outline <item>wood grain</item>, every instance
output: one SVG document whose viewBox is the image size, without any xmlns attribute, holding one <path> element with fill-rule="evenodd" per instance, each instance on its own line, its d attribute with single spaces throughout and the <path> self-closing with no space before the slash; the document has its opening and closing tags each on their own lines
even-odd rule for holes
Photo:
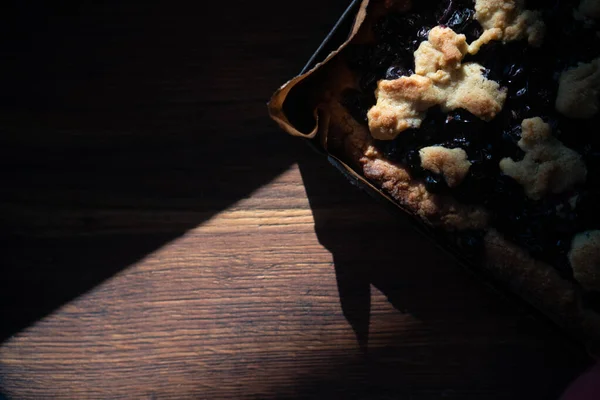
<svg viewBox="0 0 600 400">
<path fill-rule="evenodd" d="M 265 102 L 273 90 L 300 69 L 347 3 L 305 1 L 290 14 L 287 3 L 265 0 L 259 3 L 238 1 L 212 4 L 209 12 L 201 2 L 104 3 L 70 2 L 36 8 L 13 8 L 4 18 L 1 54 L 5 55 L 0 102 L 1 155 L 0 220 L 5 228 L 0 235 L 0 389 L 13 399 L 61 398 L 291 398 L 510 399 L 555 398 L 589 362 L 585 354 L 551 325 L 486 287 L 407 225 L 397 221 L 347 182 L 320 157 L 299 141 L 285 136 L 267 119 Z"/>
</svg>

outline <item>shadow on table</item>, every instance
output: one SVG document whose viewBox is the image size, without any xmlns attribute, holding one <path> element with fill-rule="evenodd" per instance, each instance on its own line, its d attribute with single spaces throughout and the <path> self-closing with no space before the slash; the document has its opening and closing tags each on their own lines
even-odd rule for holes
<svg viewBox="0 0 600 400">
<path fill-rule="evenodd" d="M 466 354 L 461 358 L 441 346 L 431 346 L 429 352 L 391 344 L 390 346 L 372 351 L 365 357 L 351 357 L 340 354 L 330 355 L 332 369 L 305 374 L 291 387 L 281 388 L 274 397 L 279 398 L 310 399 L 359 399 L 363 400 L 404 399 L 432 400 L 443 399 L 463 400 L 467 399 L 480 400 L 532 400 L 557 400 L 565 389 L 585 368 L 581 362 L 577 368 L 564 364 L 564 357 L 557 352 L 539 353 L 539 357 L 524 357 L 510 353 L 511 347 L 507 346 L 495 353 L 480 354 L 478 361 L 471 360 L 476 354 Z M 400 343 L 407 338 L 399 335 L 393 339 Z"/>
<path fill-rule="evenodd" d="M 401 218 L 393 216 L 371 198 L 352 185 L 323 159 L 316 160 L 299 161 L 300 169 L 315 221 L 315 230 L 321 244 L 332 253 L 342 312 L 355 332 L 361 356 L 341 356 L 344 361 L 332 362 L 332 371 L 315 373 L 299 389 L 302 397 L 331 398 L 342 392 L 353 395 L 348 398 L 396 398 L 401 395 L 421 394 L 425 398 L 462 398 L 479 390 L 493 399 L 495 389 L 499 398 L 555 398 L 573 377 L 579 373 L 589 361 L 585 353 L 547 324 L 530 316 L 527 310 L 490 292 L 446 254 L 438 249 Z M 419 328 L 405 330 L 381 320 L 374 321 L 370 311 L 372 290 L 379 290 L 399 313 L 407 314 L 419 321 Z M 369 337 L 369 327 L 375 322 L 379 329 L 377 338 Z M 429 387 L 431 382 L 448 382 L 446 387 Z M 498 381 L 497 376 L 512 377 L 511 381 Z"/>
<path fill-rule="evenodd" d="M 17 148 L 13 148 L 13 156 L 22 158 L 27 163 L 39 162 L 44 170 L 30 169 L 24 165 L 10 172 L 10 182 L 3 182 L 0 217 L 3 222 L 3 232 L 0 237 L 0 341 L 15 333 L 59 306 L 86 291 L 191 229 L 268 182 L 290 166 L 284 158 L 271 157 L 268 149 L 287 149 L 286 141 L 255 137 L 255 141 L 262 144 L 262 150 L 251 155 L 243 148 L 207 141 L 180 145 L 164 146 L 157 143 L 150 145 L 143 138 L 137 143 L 124 144 L 118 139 L 113 140 L 103 149 L 69 151 L 60 155 L 60 161 L 48 159 L 57 156 L 58 150 L 48 149 L 36 160 L 30 159 Z M 217 154 L 226 152 L 237 161 L 219 160 L 200 148 L 204 146 Z M 255 156 L 267 161 L 269 167 L 239 168 L 240 164 L 253 165 Z M 12 157 L 9 163 L 19 163 Z"/>
<path fill-rule="evenodd" d="M 350 185 L 346 179 L 323 159 L 317 163 L 300 163 L 300 169 L 315 221 L 315 230 L 321 244 L 331 252 L 333 257 L 342 311 L 355 332 L 357 340 L 363 351 L 367 351 L 370 309 L 371 287 L 381 291 L 396 309 L 424 320 L 439 313 L 439 298 L 451 293 L 455 308 L 463 302 L 468 306 L 469 296 L 456 295 L 456 289 L 470 280 L 463 271 L 456 272 L 455 262 L 416 231 L 407 218 L 395 216 L 359 189 Z"/>
<path fill-rule="evenodd" d="M 214 3 L 210 11 L 219 18 L 205 19 L 205 3 L 195 1 L 177 2 L 43 2 L 34 6 L 28 2 L 3 2 L 0 18 L 0 163 L 2 174 L 0 203 L 0 342 L 204 221 L 273 179 L 292 164 L 297 150 L 266 116 L 266 102 L 273 90 L 303 64 L 346 5 L 345 1 L 318 4 L 322 11 L 315 17 L 313 0 L 285 19 L 276 19 L 251 2 Z M 275 13 L 288 14 L 284 4 L 272 1 L 266 8 Z M 308 17 L 315 22 L 310 31 L 305 30 Z"/>
</svg>

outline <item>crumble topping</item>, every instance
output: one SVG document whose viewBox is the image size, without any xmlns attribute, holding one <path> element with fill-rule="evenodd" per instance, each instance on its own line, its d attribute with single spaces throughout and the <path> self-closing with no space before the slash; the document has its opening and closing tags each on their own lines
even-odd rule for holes
<svg viewBox="0 0 600 400">
<path fill-rule="evenodd" d="M 409 208 L 412 212 L 432 224 L 443 227 L 448 230 L 454 231 L 483 229 L 488 223 L 489 215 L 483 208 L 472 205 L 466 205 L 460 204 L 450 197 L 433 194 L 427 190 L 424 184 L 412 181 L 409 173 L 405 168 L 378 157 L 378 151 L 369 145 L 360 161 L 366 177 L 379 183 L 380 187 L 404 206 Z"/>
<path fill-rule="evenodd" d="M 497 82 L 485 78 L 482 73 L 483 67 L 476 63 L 460 64 L 468 50 L 465 35 L 459 35 L 450 29 L 437 26 L 430 30 L 428 40 L 421 43 L 415 54 L 415 74 L 392 80 L 379 80 L 376 92 L 377 104 L 368 111 L 369 127 L 374 138 L 384 140 L 390 140 L 406 129 L 419 127 L 425 117 L 427 109 L 435 105 L 440 105 L 443 111 L 447 111 L 459 108 L 465 109 L 483 120 L 491 120 L 502 108 L 506 95 Z"/>
<path fill-rule="evenodd" d="M 502 40 L 502 31 L 499 29 L 488 29 L 483 32 L 480 37 L 473 41 L 469 46 L 468 50 L 470 54 L 477 54 L 483 45 L 495 40 Z"/>
<path fill-rule="evenodd" d="M 468 46 L 466 40 L 466 36 L 462 34 L 457 34 L 450 28 L 435 27 L 430 31 L 427 41 L 423 41 L 414 53 L 415 61 L 415 71 L 416 75 L 427 76 L 434 80 L 441 80 L 445 77 L 439 77 L 438 74 L 447 74 L 449 70 L 459 69 L 461 61 L 468 51 Z"/>
<path fill-rule="evenodd" d="M 572 118 L 590 118 L 597 114 L 600 106 L 598 96 L 600 92 L 600 58 L 597 58 L 589 63 L 580 63 L 578 66 L 562 72 L 559 81 L 559 87 L 555 105 L 557 111 L 566 116 Z"/>
<path fill-rule="evenodd" d="M 508 87 L 508 95 L 501 114 L 480 130 L 481 120 L 458 109 L 444 116 L 438 107 L 428 112 L 420 130 L 403 133 L 395 142 L 372 141 L 366 125 L 366 114 L 375 101 L 373 95 L 378 79 L 392 79 L 411 73 L 412 59 L 402 53 L 414 51 L 424 37 L 425 28 L 442 22 L 432 21 L 426 10 L 416 15 L 402 15 L 397 29 L 384 27 L 393 33 L 414 22 L 399 48 L 385 49 L 386 45 L 397 42 L 377 39 L 374 43 L 383 46 L 368 45 L 365 59 L 374 61 L 351 67 L 360 72 L 350 85 L 357 88 L 359 102 L 344 105 L 361 125 L 365 142 L 375 143 L 366 150 L 351 137 L 345 138 L 340 145 L 346 146 L 344 158 L 356 161 L 357 153 L 365 152 L 357 171 L 409 210 L 435 225 L 445 228 L 466 229 L 465 237 L 474 241 L 468 243 L 479 256 L 479 228 L 485 233 L 485 259 L 491 270 L 534 299 L 549 303 L 571 322 L 583 312 L 591 314 L 600 310 L 597 297 L 594 304 L 586 304 L 590 299 L 581 298 L 573 280 L 573 275 L 587 287 L 600 288 L 595 268 L 588 272 L 590 259 L 597 259 L 598 239 L 588 248 L 592 255 L 584 256 L 585 261 L 576 261 L 588 250 L 571 240 L 577 231 L 599 228 L 597 222 L 580 223 L 588 220 L 598 200 L 598 194 L 587 194 L 593 180 L 584 188 L 575 187 L 583 202 L 575 195 L 568 198 L 568 205 L 562 204 L 570 191 L 559 196 L 550 196 L 539 202 L 528 201 L 516 181 L 499 173 L 498 162 L 503 156 L 521 160 L 524 155 L 522 146 L 518 146 L 523 118 L 536 115 L 556 117 L 555 103 L 558 83 L 552 73 L 577 60 L 588 62 L 594 55 L 586 54 L 584 59 L 578 57 L 582 49 L 597 49 L 586 41 L 592 21 L 585 20 L 585 29 L 569 26 L 571 16 L 561 8 L 550 8 L 556 2 L 547 2 L 543 6 L 559 29 L 548 31 L 541 51 L 526 48 L 526 40 L 502 45 L 502 30 L 487 30 L 479 37 L 498 41 L 480 52 L 475 60 L 489 69 L 484 75 Z M 459 145 L 466 149 L 472 162 L 468 175 L 458 187 L 449 191 L 439 175 L 434 177 L 442 185 L 428 185 L 422 177 L 431 178 L 432 174 L 425 172 L 421 157 L 411 157 L 420 147 L 435 145 L 452 147 Z M 594 119 L 576 121 L 560 118 L 555 120 L 559 130 L 571 136 L 556 144 L 584 150 L 591 177 L 597 166 L 596 141 L 591 145 L 586 143 L 588 133 L 593 132 Z M 457 24 L 456 33 L 465 33 L 469 41 L 481 33 L 480 25 L 470 20 L 474 12 L 471 8 L 455 10 L 452 19 Z M 467 213 L 464 204 L 456 202 L 457 213 L 447 206 L 455 199 L 470 205 L 480 205 L 476 212 Z M 434 70 L 440 80 L 452 78 L 443 67 Z M 479 216 L 490 215 L 490 222 L 472 223 Z M 498 237 L 491 252 L 489 238 L 495 231 Z M 469 54 L 477 52 L 479 43 L 472 42 L 468 49 Z M 452 57 L 442 58 L 440 64 L 453 64 Z M 449 1 L 451 5 L 463 6 L 463 2 Z M 564 40 L 554 40 L 564 33 Z M 552 263 L 554 270 L 542 262 Z M 560 12 L 566 15 L 564 24 Z M 440 50 L 444 56 L 451 54 Z"/>
<path fill-rule="evenodd" d="M 474 42 L 474 46 L 472 50 L 476 52 L 482 44 L 486 43 L 492 40 L 512 41 L 526 38 L 531 46 L 540 46 L 543 40 L 545 31 L 545 26 L 541 18 L 541 13 L 537 11 L 525 10 L 523 0 L 476 0 L 475 5 L 475 18 L 485 30 L 479 39 Z"/>
<path fill-rule="evenodd" d="M 537 117 L 523 120 L 522 125 L 522 134 L 518 146 L 526 153 L 522 161 L 515 161 L 509 158 L 505 158 L 500 161 L 500 168 L 503 173 L 511 177 L 524 187 L 526 195 L 535 200 L 542 198 L 547 192 L 560 193 L 578 183 L 584 182 L 587 174 L 586 167 L 579 153 L 566 147 L 558 140 L 552 136 L 549 124 L 543 122 L 542 118 Z"/>
<path fill-rule="evenodd" d="M 431 146 L 422 148 L 419 152 L 422 168 L 437 174 L 442 174 L 449 187 L 454 187 L 461 183 L 468 172 L 472 162 L 467 160 L 467 154 L 463 149 L 459 148 L 449 149 L 442 146 Z"/>
<path fill-rule="evenodd" d="M 585 289 L 592 290 L 600 290 L 600 230 L 593 230 L 580 233 L 575 236 L 572 242 L 571 250 L 568 256 L 571 265 L 573 269 L 574 277 Z"/>
<path fill-rule="evenodd" d="M 473 254 L 478 254 L 482 234 L 469 222 L 474 215 L 464 213 L 469 205 L 494 219 L 484 229 L 497 229 L 509 241 L 536 259 L 552 264 L 556 274 L 573 282 L 573 272 L 568 256 L 573 236 L 582 230 L 597 229 L 597 221 L 592 217 L 599 195 L 590 188 L 592 180 L 582 188 L 588 174 L 592 177 L 600 159 L 597 143 L 590 143 L 583 133 L 592 131 L 595 119 L 571 120 L 559 116 L 556 106 L 561 71 L 576 66 L 577 61 L 589 63 L 598 55 L 597 25 L 590 18 L 582 22 L 573 19 L 571 12 L 582 0 L 570 4 L 536 3 L 523 12 L 523 2 L 506 0 L 504 11 L 489 8 L 501 2 L 478 2 L 488 8 L 489 24 L 484 30 L 475 16 L 474 1 L 441 2 L 435 11 L 426 4 L 405 13 L 392 13 L 376 20 L 371 31 L 374 43 L 359 43 L 344 54 L 345 60 L 357 76 L 351 83 L 356 89 L 343 95 L 344 106 L 357 122 L 364 124 L 364 131 L 371 143 L 361 159 L 363 175 L 402 205 L 431 224 L 458 232 L 457 244 Z M 468 99 L 474 92 L 461 84 L 474 76 L 495 86 L 491 92 L 503 95 L 497 115 L 485 120 L 475 108 L 464 107 L 469 101 L 452 102 L 465 87 L 464 96 Z M 545 27 L 534 8 L 540 8 L 551 29 L 544 32 Z M 455 213 L 447 207 L 452 203 L 462 212 Z M 564 133 L 559 142 L 554 136 L 555 130 Z M 550 118 L 552 129 L 538 117 Z"/>
</svg>

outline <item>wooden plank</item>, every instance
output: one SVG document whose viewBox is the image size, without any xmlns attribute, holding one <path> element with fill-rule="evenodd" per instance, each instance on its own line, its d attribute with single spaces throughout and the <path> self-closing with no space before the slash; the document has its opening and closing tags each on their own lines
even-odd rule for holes
<svg viewBox="0 0 600 400">
<path fill-rule="evenodd" d="M 8 34 L 0 38 L 8 74 L 0 75 L 3 91 L 0 101 L 0 163 L 4 183 L 0 187 L 0 321 L 0 389 L 14 399 L 65 398 L 264 398 L 268 397 L 458 399 L 523 399 L 556 397 L 568 382 L 588 364 L 587 356 L 550 326 L 487 289 L 409 227 L 394 220 L 299 141 L 284 136 L 266 116 L 265 103 L 271 92 L 300 68 L 346 5 L 346 1 L 304 2 L 289 14 L 287 2 L 213 2 L 209 13 L 203 2 L 102 3 L 63 2 L 1 15 Z"/>
<path fill-rule="evenodd" d="M 514 398 L 519 384 L 529 396 L 535 390 L 558 391 L 558 383 L 546 386 L 551 375 L 564 385 L 585 360 L 577 350 L 548 327 L 490 293 L 407 227 L 397 227 L 365 196 L 346 186 L 338 176 L 325 175 L 334 188 L 344 191 L 331 199 L 332 203 L 350 195 L 351 212 L 363 211 L 358 219 L 350 220 L 342 213 L 331 213 L 329 221 L 339 221 L 316 235 L 313 214 L 301 183 L 300 170 L 294 167 L 252 195 L 166 244 L 4 343 L 0 350 L 0 368 L 4 389 L 17 398 L 55 397 L 64 398 L 134 397 L 139 398 L 215 398 L 320 394 L 372 390 L 376 393 L 412 394 L 416 398 L 434 398 L 445 392 L 449 397 Z M 337 283 L 350 273 L 350 293 L 345 292 L 352 313 L 370 304 L 368 351 L 365 355 L 341 308 Z M 318 241 L 332 233 L 338 237 L 338 244 L 328 249 Z M 280 193 L 288 193 L 295 207 L 281 208 L 289 200 Z M 387 251 L 397 242 L 402 256 Z M 382 241 L 361 243 L 374 234 Z M 367 298 L 361 296 L 361 285 L 366 285 Z M 329 214 L 329 206 L 314 212 Z M 317 170 L 325 164 L 312 159 Z M 270 197 L 274 206 L 262 202 Z M 95 235 L 113 234 L 102 230 Z"/>
</svg>

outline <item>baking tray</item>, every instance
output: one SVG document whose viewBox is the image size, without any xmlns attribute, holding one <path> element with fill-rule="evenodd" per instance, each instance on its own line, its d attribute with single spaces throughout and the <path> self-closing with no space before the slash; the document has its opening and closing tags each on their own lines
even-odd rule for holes
<svg viewBox="0 0 600 400">
<path fill-rule="evenodd" d="M 459 252 L 455 245 L 450 243 L 446 234 L 437 232 L 416 217 L 404 211 L 391 201 L 371 186 L 360 180 L 347 170 L 346 166 L 330 155 L 321 145 L 320 141 L 316 137 L 312 139 L 301 138 L 316 152 L 326 157 L 329 163 L 333 166 L 353 185 L 359 188 L 388 210 L 391 215 L 400 223 L 410 224 L 414 230 L 424 236 L 438 248 L 453 257 L 467 271 L 474 276 L 492 291 L 503 298 L 512 305 L 524 311 L 559 334 L 565 340 L 581 350 L 586 351 L 593 359 L 600 359 L 600 354 L 598 350 L 587 347 L 556 321 L 505 285 L 503 285 L 487 271 L 479 267 Z M 306 73 L 324 59 L 347 39 L 362 0 L 352 0 L 347 8 L 302 69 L 299 75 Z"/>
</svg>

